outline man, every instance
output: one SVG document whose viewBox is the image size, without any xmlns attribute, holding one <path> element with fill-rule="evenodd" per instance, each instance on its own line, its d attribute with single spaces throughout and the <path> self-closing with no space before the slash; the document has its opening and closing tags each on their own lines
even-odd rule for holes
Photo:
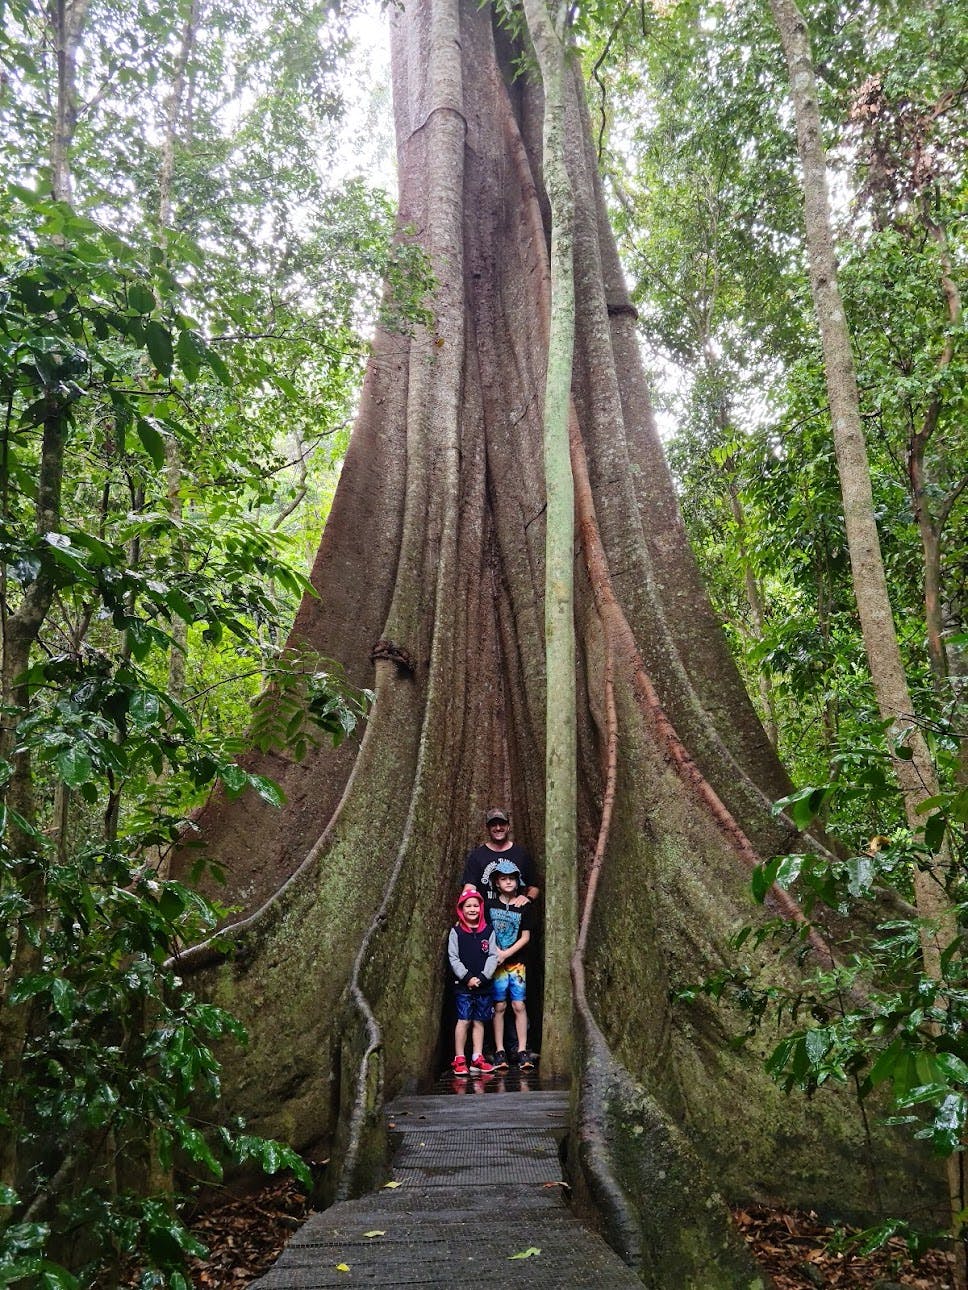
<svg viewBox="0 0 968 1290">
<path fill-rule="evenodd" d="M 533 861 L 525 849 L 511 840 L 509 814 L 501 807 L 492 807 L 485 812 L 486 842 L 469 852 L 466 858 L 463 877 L 463 890 L 476 889 L 484 899 L 490 894 L 489 881 L 492 870 L 499 860 L 510 860 L 517 866 L 523 881 L 523 890 L 510 903 L 519 908 L 533 903 L 539 895 L 539 889 L 535 881 L 535 873 Z"/>
</svg>

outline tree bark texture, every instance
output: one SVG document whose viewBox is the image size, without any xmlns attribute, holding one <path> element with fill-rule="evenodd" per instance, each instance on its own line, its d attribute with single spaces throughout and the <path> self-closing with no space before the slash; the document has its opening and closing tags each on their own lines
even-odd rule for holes
<svg viewBox="0 0 968 1290">
<path fill-rule="evenodd" d="M 483 809 L 496 799 L 511 806 L 517 835 L 543 863 L 545 848 L 545 481 L 542 466 L 542 408 L 550 329 L 550 209 L 542 181 L 543 99 L 535 82 L 511 72 L 521 52 L 473 0 L 416 0 L 394 18 L 394 79 L 402 231 L 426 248 L 436 270 L 435 326 L 377 335 L 346 463 L 312 576 L 320 597 L 303 602 L 292 641 L 341 661 L 351 682 L 375 685 L 376 701 L 362 741 L 299 763 L 251 753 L 246 763 L 279 780 L 289 800 L 277 813 L 255 799 L 213 799 L 199 819 L 200 847 L 227 869 L 230 899 L 245 907 L 228 963 L 209 945 L 184 955 L 183 972 L 242 1017 L 252 1034 L 247 1052 L 226 1057 L 227 1110 L 299 1145 L 332 1140 L 335 1196 L 371 1182 L 380 1157 L 380 1098 L 431 1071 L 441 1023 L 444 943 L 466 848 L 479 837 Z M 869 1211 L 861 1128 L 836 1096 L 788 1104 L 752 1056 L 727 1045 L 723 1014 L 704 1002 L 672 1009 L 670 993 L 722 964 L 730 935 L 749 918 L 748 866 L 798 840 L 768 804 L 790 788 L 740 681 L 696 570 L 656 431 L 626 289 L 605 212 L 578 76 L 565 77 L 567 168 L 574 199 L 575 346 L 569 426 L 579 540 L 574 553 L 578 772 L 578 887 L 584 891 L 594 865 L 597 900 L 583 933 L 582 986 L 592 1024 L 580 1026 L 578 1153 L 613 1240 L 656 1286 L 751 1285 L 748 1265 L 730 1244 L 720 1197 L 702 1170 L 711 1165 L 723 1194 Z M 930 1201 L 895 1148 L 883 1153 L 885 1194 L 909 1210 L 913 1192 Z M 545 923 L 546 944 L 564 932 Z M 712 1283 L 709 1267 L 732 1268 Z"/>
</svg>

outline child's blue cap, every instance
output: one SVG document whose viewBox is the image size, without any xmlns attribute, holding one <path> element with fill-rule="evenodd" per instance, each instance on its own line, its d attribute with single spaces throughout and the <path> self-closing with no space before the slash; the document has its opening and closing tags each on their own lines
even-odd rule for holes
<svg viewBox="0 0 968 1290">
<path fill-rule="evenodd" d="M 508 859 L 502 859 L 495 864 L 491 872 L 495 875 L 513 875 L 519 878 L 521 875 L 518 866 L 512 861 Z"/>
</svg>

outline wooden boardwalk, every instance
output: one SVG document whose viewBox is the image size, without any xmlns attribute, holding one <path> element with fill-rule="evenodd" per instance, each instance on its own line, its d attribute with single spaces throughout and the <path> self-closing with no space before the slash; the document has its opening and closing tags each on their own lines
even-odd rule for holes
<svg viewBox="0 0 968 1290">
<path fill-rule="evenodd" d="M 559 1146 L 567 1124 L 568 1092 L 526 1087 L 514 1075 L 508 1079 L 454 1082 L 464 1095 L 436 1093 L 399 1099 L 388 1107 L 389 1123 L 399 1142 L 392 1161 L 392 1185 L 353 1201 L 340 1203 L 312 1217 L 292 1239 L 273 1268 L 253 1285 L 261 1290 L 303 1290 L 333 1286 L 429 1286 L 468 1290 L 502 1290 L 504 1286 L 580 1290 L 608 1290 L 642 1286 L 638 1278 L 598 1236 L 574 1218 L 565 1201 Z"/>
</svg>

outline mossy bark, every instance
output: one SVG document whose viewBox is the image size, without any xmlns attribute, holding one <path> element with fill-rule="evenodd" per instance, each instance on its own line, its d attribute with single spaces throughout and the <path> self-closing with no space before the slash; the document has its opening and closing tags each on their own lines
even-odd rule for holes
<svg viewBox="0 0 968 1290">
<path fill-rule="evenodd" d="M 438 1038 L 445 938 L 466 852 L 485 806 L 496 798 L 512 807 L 517 835 L 545 867 L 545 499 L 541 416 L 549 330 L 549 207 L 542 183 L 542 93 L 533 81 L 511 74 L 521 52 L 473 1 L 417 0 L 394 18 L 394 75 L 403 227 L 426 245 L 438 268 L 437 323 L 412 336 L 378 335 L 357 426 L 312 579 L 321 596 L 300 608 L 293 639 L 340 661 L 353 681 L 369 681 L 371 645 L 389 637 L 413 664 L 376 663 L 376 701 L 363 743 L 294 766 L 282 759 L 248 759 L 284 783 L 289 803 L 275 814 L 258 801 L 212 802 L 199 821 L 204 846 L 221 861 L 249 915 L 240 956 L 218 966 L 207 951 L 188 956 L 194 982 L 239 1012 L 252 1034 L 247 1052 L 228 1059 L 226 1109 L 299 1145 L 335 1136 L 340 1105 L 352 1111 L 335 1158 L 340 1195 L 376 1180 L 380 1099 L 427 1073 Z M 792 825 L 768 811 L 788 783 L 745 693 L 697 575 L 649 407 L 632 317 L 604 210 L 578 79 L 570 69 L 565 84 L 567 167 L 575 201 L 576 326 L 570 419 L 572 463 L 583 470 L 580 545 L 575 585 L 579 884 L 585 886 L 609 786 L 614 785 L 614 824 L 601 858 L 601 890 L 586 942 L 587 1001 L 620 1091 L 598 1100 L 582 1066 L 577 1117 L 594 1122 L 618 1195 L 641 1252 L 644 1280 L 673 1287 L 684 1259 L 720 1261 L 727 1198 L 772 1197 L 860 1213 L 870 1204 L 847 1100 L 832 1095 L 830 1113 L 781 1103 L 754 1053 L 723 1052 L 724 1027 L 716 1013 L 673 1011 L 668 991 L 723 964 L 732 931 L 752 916 L 746 891 L 749 860 L 797 841 Z M 893 1141 L 877 1145 L 885 1202 L 909 1209 L 912 1162 Z M 682 1168 L 665 1169 L 665 1196 L 641 1146 L 647 1120 Z M 742 1259 L 722 1284 L 752 1284 Z M 670 1216 L 660 1229 L 648 1218 L 650 1205 Z M 673 1215 L 691 1215 L 680 1240 Z M 699 1161 L 717 1171 L 714 1188 Z M 631 1096 L 638 1119 L 621 1110 Z"/>
</svg>

